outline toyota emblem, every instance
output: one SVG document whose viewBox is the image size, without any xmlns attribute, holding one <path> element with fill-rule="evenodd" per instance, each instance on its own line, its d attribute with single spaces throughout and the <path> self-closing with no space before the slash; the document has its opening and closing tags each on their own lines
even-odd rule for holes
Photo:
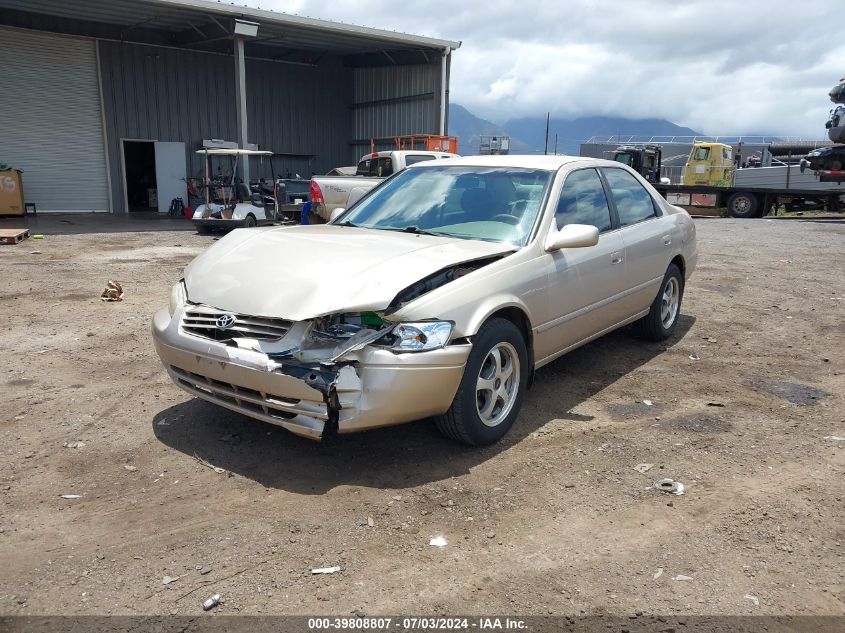
<svg viewBox="0 0 845 633">
<path fill-rule="evenodd" d="M 225 330 L 228 329 L 234 325 L 236 320 L 234 314 L 224 314 L 217 318 L 216 323 L 216 327 L 221 330 Z"/>
</svg>

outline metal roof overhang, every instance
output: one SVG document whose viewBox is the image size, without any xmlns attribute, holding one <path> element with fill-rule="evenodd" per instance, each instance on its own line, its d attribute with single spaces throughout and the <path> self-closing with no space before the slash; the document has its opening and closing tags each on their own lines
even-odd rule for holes
<svg viewBox="0 0 845 633">
<path fill-rule="evenodd" d="M 0 0 L 0 24 L 135 43 L 172 46 L 191 50 L 224 53 L 231 53 L 234 19 L 259 23 L 258 36 L 246 40 L 247 55 L 265 59 L 303 63 L 315 63 L 327 55 L 344 57 L 350 65 L 386 65 L 429 62 L 445 50 L 460 48 L 461 42 L 414 35 L 205 0 L 24 0 Z"/>
</svg>

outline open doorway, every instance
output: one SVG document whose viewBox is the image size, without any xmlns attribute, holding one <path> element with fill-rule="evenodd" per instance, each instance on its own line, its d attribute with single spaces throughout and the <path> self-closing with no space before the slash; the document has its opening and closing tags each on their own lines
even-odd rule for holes
<svg viewBox="0 0 845 633">
<path fill-rule="evenodd" d="M 127 212 L 150 212 L 167 213 L 178 207 L 173 202 L 180 198 L 184 207 L 188 203 L 186 183 L 186 156 L 185 143 L 177 142 L 129 139 L 122 139 L 122 148 L 125 198 Z"/>
<path fill-rule="evenodd" d="M 148 211 L 158 211 L 158 203 L 156 174 L 155 143 L 151 141 L 132 141 L 124 140 L 123 145 L 125 184 L 127 210 L 131 212 Z"/>
</svg>

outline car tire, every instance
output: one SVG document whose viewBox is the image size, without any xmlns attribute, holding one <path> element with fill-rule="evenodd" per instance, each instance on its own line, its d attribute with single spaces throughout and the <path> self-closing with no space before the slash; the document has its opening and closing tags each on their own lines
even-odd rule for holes
<svg viewBox="0 0 845 633">
<path fill-rule="evenodd" d="M 326 222 L 322 217 L 318 215 L 313 212 L 309 211 L 307 216 L 309 225 L 327 224 Z"/>
<path fill-rule="evenodd" d="M 243 228 L 254 228 L 257 224 L 256 219 L 251 213 L 243 220 Z"/>
<path fill-rule="evenodd" d="M 485 323 L 473 339 L 473 346 L 466 363 L 463 376 L 450 409 L 445 414 L 435 417 L 436 426 L 446 436 L 456 441 L 473 446 L 492 444 L 502 438 L 512 426 L 520 410 L 527 384 L 529 372 L 527 347 L 523 334 L 512 322 L 501 318 L 494 318 Z"/>
<path fill-rule="evenodd" d="M 684 289 L 684 278 L 676 264 L 670 264 L 666 272 L 657 295 L 651 305 L 649 313 L 634 323 L 635 333 L 641 338 L 652 341 L 662 341 L 667 339 L 673 334 L 679 318 Z"/>
<path fill-rule="evenodd" d="M 211 231 L 209 227 L 200 225 L 196 227 L 197 233 L 200 235 L 207 235 L 211 233 Z"/>
<path fill-rule="evenodd" d="M 737 192 L 730 196 L 727 202 L 727 208 L 730 216 L 736 218 L 753 218 L 757 216 L 759 204 L 757 197 L 752 194 L 744 192 Z"/>
</svg>

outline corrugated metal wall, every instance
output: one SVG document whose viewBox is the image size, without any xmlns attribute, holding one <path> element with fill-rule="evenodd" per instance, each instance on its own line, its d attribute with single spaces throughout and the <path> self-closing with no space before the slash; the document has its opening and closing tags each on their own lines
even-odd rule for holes
<svg viewBox="0 0 845 633">
<path fill-rule="evenodd" d="M 22 170 L 25 202 L 36 204 L 39 211 L 108 211 L 108 192 L 106 182 L 106 167 L 95 49 L 92 40 L 0 28 L 0 59 L 4 60 L 0 84 L 0 161 Z"/>
<path fill-rule="evenodd" d="M 234 57 L 149 46 L 100 41 L 99 46 L 114 205 L 116 213 L 125 210 L 120 145 L 120 139 L 127 138 L 185 142 L 188 150 L 188 175 L 201 176 L 202 162 L 194 153 L 203 139 L 218 138 L 236 141 Z M 353 133 L 351 103 L 353 79 L 352 69 L 344 68 L 340 60 L 332 59 L 312 68 L 266 61 L 247 60 L 247 94 L 250 141 L 274 152 L 299 155 L 273 161 L 276 171 L 298 173 L 307 178 L 313 172 L 322 173 L 338 165 L 353 164 L 356 158 L 349 144 Z M 253 159 L 252 174 L 269 176 L 269 168 Z"/>
<path fill-rule="evenodd" d="M 360 104 L 429 95 L 424 98 L 357 106 L 355 110 L 354 139 L 363 141 L 369 138 L 411 134 L 439 134 L 440 67 L 439 63 L 413 66 L 393 66 L 355 69 L 354 104 Z"/>
</svg>

